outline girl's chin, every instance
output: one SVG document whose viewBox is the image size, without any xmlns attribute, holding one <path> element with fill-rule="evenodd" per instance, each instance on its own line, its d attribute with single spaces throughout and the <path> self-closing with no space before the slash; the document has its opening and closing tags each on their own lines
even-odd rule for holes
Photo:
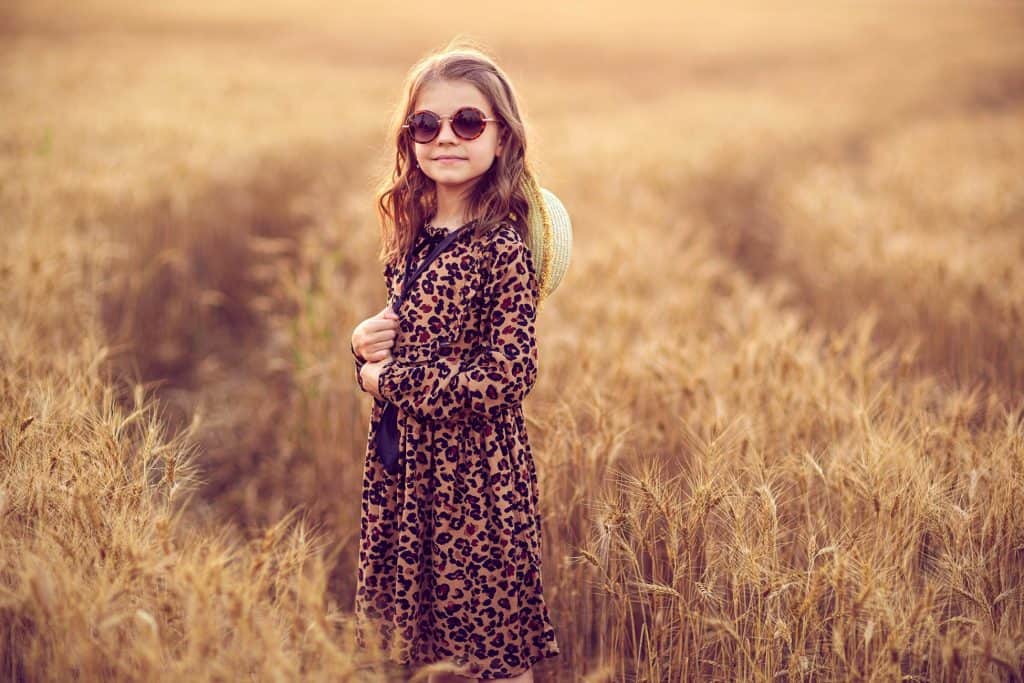
<svg viewBox="0 0 1024 683">
<path fill-rule="evenodd" d="M 463 174 L 459 174 L 437 173 L 432 178 L 437 185 L 456 187 L 462 187 L 473 183 L 481 176 L 475 176 L 467 177 Z"/>
</svg>

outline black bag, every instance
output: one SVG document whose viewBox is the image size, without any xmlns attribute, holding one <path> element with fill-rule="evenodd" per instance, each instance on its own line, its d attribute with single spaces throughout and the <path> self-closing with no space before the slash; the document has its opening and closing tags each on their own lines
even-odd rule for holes
<svg viewBox="0 0 1024 683">
<path fill-rule="evenodd" d="M 401 470 L 401 464 L 399 458 L 399 438 L 397 420 L 398 407 L 388 401 L 383 409 L 375 441 L 376 452 L 388 474 L 395 474 Z M 450 231 L 442 237 L 415 271 L 411 272 L 413 256 L 426 244 L 433 243 L 429 238 L 409 252 L 401 291 L 391 307 L 396 313 L 407 295 L 413 282 L 451 243 L 462 232 L 474 224 L 470 223 L 456 230 Z"/>
</svg>

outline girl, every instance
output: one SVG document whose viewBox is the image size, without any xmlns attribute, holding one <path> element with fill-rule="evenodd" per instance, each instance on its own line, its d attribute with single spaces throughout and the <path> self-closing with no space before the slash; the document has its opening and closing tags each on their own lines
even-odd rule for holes
<svg viewBox="0 0 1024 683">
<path fill-rule="evenodd" d="M 365 645 L 364 626 L 372 624 L 374 636 L 400 663 L 417 666 L 436 661 L 453 662 L 465 676 L 433 677 L 429 681 L 533 681 L 532 664 L 560 653 L 541 582 L 541 530 L 536 473 L 521 404 L 537 378 L 536 315 L 540 292 L 526 238 L 528 207 L 524 184 L 533 179 L 527 166 L 524 127 L 510 81 L 491 59 L 473 48 L 451 46 L 413 66 L 394 127 L 396 150 L 394 169 L 378 198 L 389 305 L 354 328 L 351 344 L 359 386 L 374 397 L 364 470 L 356 608 L 360 624 L 360 644 Z M 394 475 L 382 465 L 373 446 L 386 404 L 396 405 L 400 464 Z M 454 230 L 453 241 L 411 284 L 397 315 L 391 308 L 407 270 L 415 271 L 431 247 Z"/>
</svg>

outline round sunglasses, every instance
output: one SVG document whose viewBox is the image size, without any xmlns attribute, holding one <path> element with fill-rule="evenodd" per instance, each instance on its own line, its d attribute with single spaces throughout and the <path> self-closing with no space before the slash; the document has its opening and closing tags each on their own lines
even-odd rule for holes
<svg viewBox="0 0 1024 683">
<path fill-rule="evenodd" d="M 452 130 L 457 137 L 466 140 L 473 140 L 480 136 L 484 131 L 488 122 L 498 122 L 499 119 L 486 117 L 485 113 L 478 108 L 466 106 L 459 109 L 450 117 L 442 117 L 430 110 L 421 110 L 410 114 L 402 128 L 407 129 L 415 142 L 422 144 L 429 143 L 439 136 L 444 119 L 450 120 Z"/>
</svg>

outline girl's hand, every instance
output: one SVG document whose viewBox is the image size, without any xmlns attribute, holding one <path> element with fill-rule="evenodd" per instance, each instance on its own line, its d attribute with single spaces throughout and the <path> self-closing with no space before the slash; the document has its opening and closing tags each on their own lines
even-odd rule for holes
<svg viewBox="0 0 1024 683">
<path fill-rule="evenodd" d="M 389 304 L 377 314 L 361 322 L 354 328 L 351 340 L 352 348 L 364 359 L 371 362 L 382 361 L 391 358 L 391 352 L 398 329 L 398 317 Z"/>
<path fill-rule="evenodd" d="M 387 360 L 376 362 L 368 362 L 360 368 L 360 374 L 364 390 L 378 399 L 383 400 L 379 392 L 379 376 L 384 366 L 391 361 L 390 356 Z"/>
</svg>

